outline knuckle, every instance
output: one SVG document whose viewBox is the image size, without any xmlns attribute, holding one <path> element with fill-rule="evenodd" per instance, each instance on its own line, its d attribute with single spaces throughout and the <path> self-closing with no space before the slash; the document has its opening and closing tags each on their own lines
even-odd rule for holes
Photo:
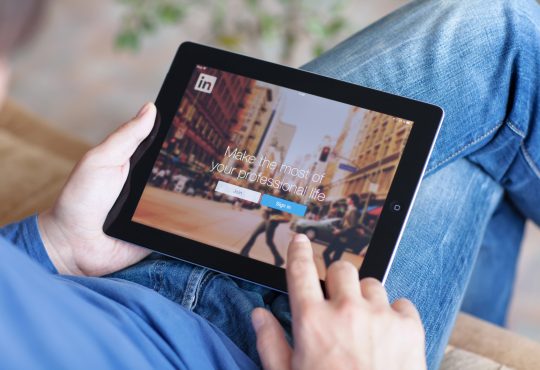
<svg viewBox="0 0 540 370">
<path fill-rule="evenodd" d="M 83 155 L 82 160 L 90 160 L 94 157 L 96 153 L 96 148 L 98 147 L 94 147 L 90 149 Z"/>
<path fill-rule="evenodd" d="M 406 298 L 401 298 L 396 301 L 396 304 L 398 304 L 405 307 L 410 308 L 414 307 L 411 301 Z"/>
<path fill-rule="evenodd" d="M 318 311 L 316 307 L 313 304 L 309 303 L 302 303 L 299 308 L 299 316 L 300 314 L 302 320 L 304 321 L 311 322 L 316 321 L 319 319 L 318 315 Z"/>
<path fill-rule="evenodd" d="M 97 147 L 92 148 L 85 153 L 82 158 L 80 162 L 86 164 L 90 164 L 94 163 L 99 156 L 100 154 L 100 150 L 99 146 L 95 146 Z"/>
<path fill-rule="evenodd" d="M 292 260 L 303 258 L 305 258 L 309 255 L 310 256 L 312 256 L 312 251 L 309 249 L 303 246 L 302 243 L 294 242 L 289 246 L 288 255 L 289 253 L 289 259 Z"/>
<path fill-rule="evenodd" d="M 344 297 L 338 302 L 337 309 L 341 316 L 342 315 L 348 317 L 355 317 L 357 313 L 359 310 L 359 304 L 358 300 L 357 300 L 352 297 Z"/>
<path fill-rule="evenodd" d="M 368 277 L 361 280 L 361 283 L 364 287 L 374 289 L 382 288 L 382 285 L 380 281 L 376 279 L 371 277 Z"/>
<path fill-rule="evenodd" d="M 132 128 L 136 122 L 129 124 L 122 128 L 119 132 L 126 140 L 128 140 L 133 143 L 138 143 L 141 139 L 134 131 Z"/>
<path fill-rule="evenodd" d="M 360 281 L 361 289 L 364 294 L 377 295 L 377 296 L 382 295 L 386 295 L 386 292 L 384 288 L 381 283 L 377 280 L 373 278 L 365 278 Z"/>
<path fill-rule="evenodd" d="M 382 317 L 387 316 L 390 312 L 389 308 L 387 305 L 376 303 L 371 303 L 369 306 L 369 310 L 372 316 L 378 317 Z"/>
<path fill-rule="evenodd" d="M 329 269 L 329 273 L 331 272 L 330 271 L 334 273 L 348 272 L 352 272 L 356 273 L 356 269 L 353 264 L 347 261 L 339 260 L 330 265 Z"/>
<path fill-rule="evenodd" d="M 290 273 L 292 278 L 303 278 L 308 270 L 309 270 L 313 261 L 308 258 L 304 256 L 299 257 L 295 258 L 288 263 L 288 267 L 287 267 Z"/>
<path fill-rule="evenodd" d="M 402 298 L 397 301 L 394 304 L 399 310 L 403 316 L 408 317 L 417 321 L 420 321 L 420 316 L 418 311 L 413 303 L 407 299 L 403 298 Z"/>
<path fill-rule="evenodd" d="M 266 348 L 272 345 L 272 337 L 268 331 L 266 330 L 260 330 L 257 334 L 257 343 L 260 348 Z"/>
<path fill-rule="evenodd" d="M 313 326 L 313 324 L 317 322 L 317 319 L 315 311 L 310 305 L 306 304 L 302 304 L 298 309 L 298 316 L 295 320 L 299 326 L 300 330 L 307 329 Z"/>
<path fill-rule="evenodd" d="M 405 323 L 413 330 L 421 334 L 423 334 L 424 330 L 423 325 L 421 321 L 418 317 L 414 317 L 410 316 L 405 318 L 404 319 Z"/>
</svg>

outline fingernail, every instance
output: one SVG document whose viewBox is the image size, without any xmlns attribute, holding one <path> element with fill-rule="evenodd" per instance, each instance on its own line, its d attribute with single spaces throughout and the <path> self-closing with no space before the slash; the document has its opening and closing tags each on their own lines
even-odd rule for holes
<svg viewBox="0 0 540 370">
<path fill-rule="evenodd" d="M 255 331 L 258 331 L 264 324 L 266 320 L 264 312 L 261 311 L 257 309 L 258 310 L 253 311 L 252 318 L 253 328 L 254 326 Z"/>
<path fill-rule="evenodd" d="M 304 242 L 309 241 L 309 238 L 304 234 L 297 234 L 293 236 L 293 241 L 298 242 Z"/>
<path fill-rule="evenodd" d="M 136 116 L 136 118 L 139 118 L 143 116 L 147 113 L 150 108 L 151 104 L 152 103 L 148 102 L 140 109 Z"/>
</svg>

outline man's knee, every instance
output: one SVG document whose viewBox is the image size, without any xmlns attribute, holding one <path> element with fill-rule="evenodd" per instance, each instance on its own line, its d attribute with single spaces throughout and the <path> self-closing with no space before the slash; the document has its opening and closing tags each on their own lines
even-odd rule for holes
<svg viewBox="0 0 540 370">
<path fill-rule="evenodd" d="M 441 1 L 433 1 L 434 6 L 442 6 L 441 15 L 445 15 L 455 20 L 448 25 L 455 26 L 455 31 L 464 34 L 478 33 L 478 40 L 485 42 L 490 40 L 485 40 L 486 35 L 492 40 L 497 37 L 515 43 L 517 38 L 524 36 L 528 37 L 529 32 L 521 32 L 525 29 L 528 31 L 532 28 L 536 28 L 536 32 L 540 26 L 540 6 L 536 0 L 495 0 L 487 2 L 483 0 L 446 0 Z"/>
</svg>

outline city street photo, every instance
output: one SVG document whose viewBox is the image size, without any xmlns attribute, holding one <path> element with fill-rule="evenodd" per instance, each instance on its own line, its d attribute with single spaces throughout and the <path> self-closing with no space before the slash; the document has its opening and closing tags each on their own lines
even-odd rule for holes
<svg viewBox="0 0 540 370">
<path fill-rule="evenodd" d="M 196 66 L 133 217 L 134 221 L 277 266 L 285 268 L 288 244 L 294 233 L 305 233 L 313 243 L 315 259 L 322 280 L 330 263 L 341 258 L 360 268 L 374 231 L 413 123 L 402 119 L 203 66 Z"/>
</svg>

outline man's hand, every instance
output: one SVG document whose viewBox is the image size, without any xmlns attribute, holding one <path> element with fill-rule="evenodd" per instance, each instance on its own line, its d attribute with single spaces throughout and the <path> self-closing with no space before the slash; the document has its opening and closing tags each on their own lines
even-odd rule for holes
<svg viewBox="0 0 540 370">
<path fill-rule="evenodd" d="M 106 217 L 118 196 L 127 178 L 130 158 L 138 146 L 148 135 L 153 127 L 156 111 L 154 104 L 149 103 L 142 107 L 137 116 L 119 128 L 100 144 L 89 151 L 76 166 L 72 172 L 53 208 L 40 214 L 38 218 L 39 229 L 48 254 L 59 273 L 73 275 L 101 276 L 122 269 L 139 261 L 149 254 L 148 250 L 109 237 L 103 233 L 102 228 Z"/>
<path fill-rule="evenodd" d="M 293 322 L 294 349 L 291 349 L 285 338 L 283 330 L 277 320 L 267 311 L 261 308 L 255 309 L 252 315 L 253 324 L 257 334 L 257 348 L 263 365 L 266 370 L 314 370 L 341 369 L 384 370 L 403 369 L 421 370 L 426 368 L 424 350 L 424 334 L 419 315 L 412 303 L 403 298 L 390 305 L 385 291 L 380 282 L 370 277 L 359 282 L 357 269 L 349 262 L 337 261 L 328 268 L 326 283 L 328 299 L 324 297 L 319 282 L 310 242 L 306 236 L 300 234 L 295 236 L 288 249 L 287 272 L 287 279 Z"/>
</svg>

